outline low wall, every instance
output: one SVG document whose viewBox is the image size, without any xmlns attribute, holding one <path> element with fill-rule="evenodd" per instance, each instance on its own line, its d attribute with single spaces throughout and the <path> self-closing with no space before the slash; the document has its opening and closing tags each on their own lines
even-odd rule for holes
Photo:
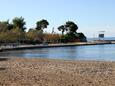
<svg viewBox="0 0 115 86">
<path fill-rule="evenodd" d="M 42 45 L 44 44 L 38 45 L 23 45 L 12 47 L 14 46 L 6 47 L 1 47 L 0 50 L 1 51 L 13 50 L 17 50 L 28 49 L 43 48 L 47 48 L 60 47 L 65 47 L 76 46 L 80 46 L 93 45 L 97 45 L 110 44 L 115 44 L 115 41 L 114 43 L 108 42 L 110 43 L 106 42 L 81 42 L 77 43 L 66 43 L 56 44 L 52 44 Z"/>
</svg>

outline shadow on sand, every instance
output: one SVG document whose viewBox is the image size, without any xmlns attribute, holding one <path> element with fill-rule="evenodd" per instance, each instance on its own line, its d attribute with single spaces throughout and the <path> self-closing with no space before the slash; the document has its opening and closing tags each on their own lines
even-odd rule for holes
<svg viewBox="0 0 115 86">
<path fill-rule="evenodd" d="M 5 70 L 7 68 L 0 67 L 0 71 Z"/>
<path fill-rule="evenodd" d="M 0 61 L 6 61 L 10 58 L 0 58 Z"/>
</svg>

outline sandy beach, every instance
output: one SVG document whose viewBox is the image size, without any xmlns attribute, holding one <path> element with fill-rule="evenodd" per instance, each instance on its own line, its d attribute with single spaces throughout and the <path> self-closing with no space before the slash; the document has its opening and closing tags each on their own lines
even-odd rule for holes
<svg viewBox="0 0 115 86">
<path fill-rule="evenodd" d="M 29 59 L 25 58 L 12 58 L 10 59 L 1 59 L 0 62 L 0 86 L 115 86 L 115 62 L 111 62 L 87 61 L 70 61 L 60 60 L 42 59 L 37 59 L 33 58 Z"/>
</svg>

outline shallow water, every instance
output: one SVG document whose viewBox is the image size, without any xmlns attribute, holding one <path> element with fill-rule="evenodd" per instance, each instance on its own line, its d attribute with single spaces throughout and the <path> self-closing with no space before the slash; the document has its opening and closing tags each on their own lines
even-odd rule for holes
<svg viewBox="0 0 115 86">
<path fill-rule="evenodd" d="M 0 52 L 0 57 L 18 57 L 33 58 L 46 58 L 57 59 L 72 60 L 93 60 L 108 61 L 115 61 L 115 44 L 107 44 L 105 45 L 98 45 L 84 46 L 80 46 L 64 47 L 48 48 L 42 48 L 34 49 L 20 50 L 12 51 Z"/>
</svg>

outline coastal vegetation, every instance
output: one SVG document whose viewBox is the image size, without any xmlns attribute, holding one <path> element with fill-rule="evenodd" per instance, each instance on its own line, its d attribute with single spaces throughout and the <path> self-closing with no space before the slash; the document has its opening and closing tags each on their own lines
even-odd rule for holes
<svg viewBox="0 0 115 86">
<path fill-rule="evenodd" d="M 59 26 L 58 29 L 60 31 L 62 31 L 62 36 L 61 41 L 64 42 L 75 42 L 79 41 L 82 42 L 86 42 L 87 41 L 85 35 L 82 33 L 77 33 L 78 27 L 76 23 L 75 25 L 75 23 L 71 21 L 67 21 L 64 25 Z M 65 35 L 63 34 L 66 33 Z"/>
<path fill-rule="evenodd" d="M 85 35 L 83 33 L 79 33 L 77 32 L 78 28 L 77 24 L 76 24 L 72 21 L 68 21 L 64 24 L 60 26 L 57 29 L 63 34 L 55 33 L 48 33 L 44 32 L 44 29 L 48 27 L 49 23 L 47 20 L 43 19 L 36 22 L 36 27 L 32 28 L 28 28 L 24 25 L 26 25 L 26 22 L 24 18 L 22 17 L 15 17 L 10 23 L 9 20 L 5 21 L 0 21 L 0 41 L 1 45 L 2 43 L 6 44 L 10 43 L 25 44 L 33 44 L 50 43 L 54 43 L 71 42 L 75 42 L 79 41 L 82 42 L 87 41 Z M 28 31 L 26 30 L 29 29 Z"/>
</svg>

